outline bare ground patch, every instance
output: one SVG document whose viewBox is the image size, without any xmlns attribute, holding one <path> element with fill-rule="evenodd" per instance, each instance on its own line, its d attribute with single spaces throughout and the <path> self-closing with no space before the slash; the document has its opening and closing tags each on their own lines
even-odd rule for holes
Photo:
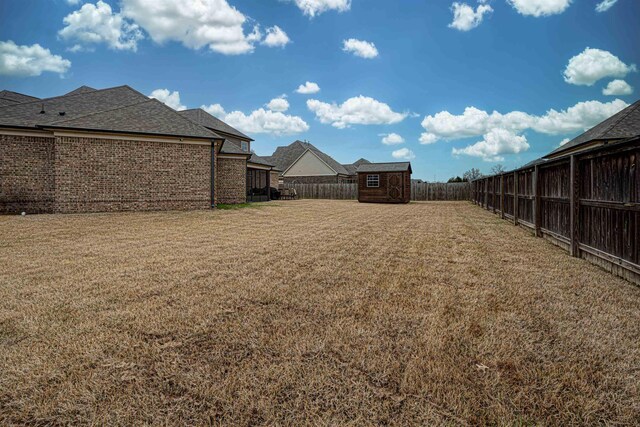
<svg viewBox="0 0 640 427">
<path fill-rule="evenodd" d="M 275 203 L 263 208 L 220 211 L 0 217 L 0 424 L 234 424 L 352 425 L 373 424 L 592 424 L 637 425 L 640 414 L 640 289 L 527 233 L 470 204 L 450 202 L 414 203 L 399 206 L 360 204 L 350 201 L 296 201 Z"/>
</svg>

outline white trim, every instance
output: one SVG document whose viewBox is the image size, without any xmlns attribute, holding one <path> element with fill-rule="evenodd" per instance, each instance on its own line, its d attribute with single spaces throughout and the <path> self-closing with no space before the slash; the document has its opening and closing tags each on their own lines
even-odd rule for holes
<svg viewBox="0 0 640 427">
<path fill-rule="evenodd" d="M 254 163 L 248 162 L 247 165 L 247 167 L 254 169 L 267 170 L 271 170 L 271 167 Z"/>
<path fill-rule="evenodd" d="M 312 154 L 319 160 L 323 163 L 330 169 L 334 171 L 335 175 L 339 175 L 340 174 L 312 150 L 308 148 L 283 172 L 282 173 L 283 176 L 289 176 L 285 174 L 287 173 L 287 171 L 293 167 L 308 151 Z M 308 174 L 310 175 L 294 175 L 297 176 L 334 176 L 334 174 L 324 174 L 314 175 Z"/>
<path fill-rule="evenodd" d="M 153 142 L 204 145 L 211 145 L 213 138 L 210 140 L 201 140 L 186 138 L 174 137 L 176 138 L 159 137 L 133 134 L 115 135 L 106 133 L 96 132 L 60 131 L 54 130 L 53 135 L 57 137 L 74 137 L 99 139 L 118 140 L 135 140 Z"/>
<path fill-rule="evenodd" d="M 8 129 L 0 128 L 0 134 L 4 135 L 19 136 L 47 137 L 53 138 L 55 136 L 51 132 L 32 130 Z"/>
<path fill-rule="evenodd" d="M 247 158 L 246 156 L 240 155 L 222 154 L 218 154 L 217 157 L 220 158 L 231 159 L 235 159 L 246 160 Z"/>
</svg>

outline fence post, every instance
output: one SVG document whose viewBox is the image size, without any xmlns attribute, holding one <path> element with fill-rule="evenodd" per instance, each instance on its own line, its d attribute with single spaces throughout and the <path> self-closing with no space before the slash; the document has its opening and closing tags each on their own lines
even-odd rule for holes
<svg viewBox="0 0 640 427">
<path fill-rule="evenodd" d="M 504 179 L 504 175 L 503 173 L 500 177 L 500 185 L 501 189 L 500 200 L 501 220 L 505 218 L 504 209 L 505 196 Z"/>
<path fill-rule="evenodd" d="M 484 181 L 484 208 L 488 210 L 488 192 L 489 188 L 488 183 L 488 178 L 485 178 Z"/>
<path fill-rule="evenodd" d="M 514 200 L 514 204 L 513 202 L 514 208 L 513 217 L 514 225 L 518 225 L 518 173 L 516 170 L 514 173 L 514 192 L 513 196 Z"/>
<path fill-rule="evenodd" d="M 541 207 L 540 190 L 539 167 L 540 166 L 536 165 L 534 170 L 533 177 L 533 194 L 534 196 L 533 201 L 534 217 L 535 235 L 538 237 L 542 237 L 541 228 Z"/>
<path fill-rule="evenodd" d="M 492 187 L 493 191 L 492 200 L 492 206 L 493 212 L 495 215 L 496 211 L 496 177 L 495 175 L 492 179 Z"/>
<path fill-rule="evenodd" d="M 570 254 L 574 257 L 579 257 L 579 210 L 579 186 L 577 161 L 575 155 L 571 155 L 570 160 Z"/>
</svg>

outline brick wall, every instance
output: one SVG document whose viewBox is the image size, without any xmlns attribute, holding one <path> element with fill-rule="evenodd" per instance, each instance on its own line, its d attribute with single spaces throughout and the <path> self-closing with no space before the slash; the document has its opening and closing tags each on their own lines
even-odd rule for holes
<svg viewBox="0 0 640 427">
<path fill-rule="evenodd" d="M 246 159 L 223 158 L 222 157 L 217 160 L 217 182 L 216 186 L 217 194 L 217 202 L 223 204 L 237 204 L 246 202 L 246 172 L 247 174 Z"/>
<path fill-rule="evenodd" d="M 211 145 L 182 144 L 135 140 L 118 140 L 72 137 L 56 137 L 54 165 L 55 185 L 55 212 L 87 212 L 137 210 L 205 209 L 210 207 L 211 199 L 210 185 Z"/>
<path fill-rule="evenodd" d="M 279 172 L 277 171 L 270 171 L 270 187 L 274 188 L 278 188 L 279 182 Z"/>
<path fill-rule="evenodd" d="M 24 211 L 28 213 L 42 213 L 51 212 L 53 208 L 54 188 L 53 169 L 54 145 L 54 138 L 49 137 L 16 136 L 10 135 L 0 135 L 0 214 L 19 213 Z"/>
</svg>

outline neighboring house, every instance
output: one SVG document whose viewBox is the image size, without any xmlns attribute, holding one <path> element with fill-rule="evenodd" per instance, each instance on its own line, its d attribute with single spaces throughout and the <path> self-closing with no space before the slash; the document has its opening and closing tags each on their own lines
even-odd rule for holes
<svg viewBox="0 0 640 427">
<path fill-rule="evenodd" d="M 352 182 L 356 182 L 357 178 L 357 167 L 363 164 L 370 164 L 371 162 L 366 159 L 362 158 L 361 158 L 352 164 L 344 164 L 342 165 L 353 178 Z"/>
<path fill-rule="evenodd" d="M 358 180 L 358 202 L 386 203 L 409 203 L 411 190 L 411 175 L 412 171 L 410 162 L 395 162 L 393 163 L 372 163 L 362 164 L 357 168 Z"/>
<path fill-rule="evenodd" d="M 1 95 L 5 105 L 0 107 L 0 213 L 16 213 L 89 212 L 131 210 L 203 209 L 215 206 L 219 194 L 246 194 L 246 173 L 243 169 L 236 180 L 224 179 L 224 166 L 217 164 L 220 153 L 233 137 L 229 133 L 220 134 L 195 122 L 162 103 L 126 86 L 99 90 L 83 87 L 60 97 L 40 99 L 5 91 Z M 241 148 L 235 153 L 225 150 L 223 154 L 238 154 L 245 166 L 252 155 Z M 239 196 L 237 201 L 247 200 Z"/>
<path fill-rule="evenodd" d="M 339 163 L 331 157 L 320 150 L 310 143 L 297 140 L 287 146 L 277 148 L 273 155 L 265 158 L 265 160 L 275 165 L 275 167 L 281 171 L 280 178 L 284 184 L 293 183 L 336 183 L 355 182 L 356 178 L 355 169 L 350 172 L 345 166 Z M 362 159 L 358 162 L 368 162 Z"/>
<path fill-rule="evenodd" d="M 606 144 L 614 143 L 640 135 L 640 100 L 639 100 L 597 125 L 565 144 L 559 147 L 544 157 L 544 159 L 553 159 Z M 534 165 L 540 161 L 535 161 L 530 164 Z"/>
<path fill-rule="evenodd" d="M 271 163 L 251 151 L 251 145 L 254 140 L 231 126 L 200 108 L 188 110 L 178 111 L 182 115 L 226 138 L 218 155 L 219 203 L 239 203 L 259 201 L 269 201 L 270 187 L 277 187 L 277 172 L 275 182 L 272 178 L 274 167 Z"/>
</svg>

